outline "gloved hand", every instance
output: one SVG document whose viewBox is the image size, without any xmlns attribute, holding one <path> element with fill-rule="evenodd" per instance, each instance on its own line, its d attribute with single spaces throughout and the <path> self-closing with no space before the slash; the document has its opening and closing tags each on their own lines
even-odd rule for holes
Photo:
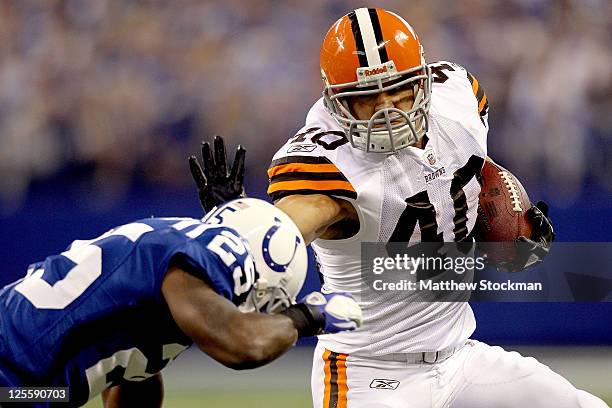
<svg viewBox="0 0 612 408">
<path fill-rule="evenodd" d="M 213 208 L 228 201 L 241 197 L 246 197 L 243 185 L 245 166 L 245 159 L 246 151 L 240 144 L 237 148 L 233 164 L 228 175 L 228 165 L 226 150 L 222 136 L 215 136 L 213 144 L 214 150 L 214 158 L 209 142 L 202 142 L 202 160 L 204 167 L 202 169 L 195 156 L 190 156 L 188 160 L 192 176 L 196 184 L 200 203 L 206 214 Z"/>
<path fill-rule="evenodd" d="M 548 217 L 549 207 L 547 203 L 543 201 L 539 201 L 535 206 L 533 206 L 528 210 L 527 215 L 532 224 L 532 233 L 530 237 L 521 236 L 517 238 L 517 248 L 520 255 L 515 262 L 498 264 L 498 268 L 502 270 L 513 271 L 520 271 L 541 263 L 543 259 L 548 253 L 552 244 L 556 236 L 550 218 Z"/>
<path fill-rule="evenodd" d="M 290 307 L 281 313 L 292 319 L 300 337 L 334 333 L 351 330 L 361 327 L 363 319 L 360 307 L 350 294 L 341 292 L 325 294 L 318 292 L 313 292 L 306 296 L 297 304 Z"/>
</svg>

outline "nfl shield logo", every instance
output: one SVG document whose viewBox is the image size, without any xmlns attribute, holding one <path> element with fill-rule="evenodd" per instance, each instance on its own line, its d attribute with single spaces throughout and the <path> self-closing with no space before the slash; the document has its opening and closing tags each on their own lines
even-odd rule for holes
<svg viewBox="0 0 612 408">
<path fill-rule="evenodd" d="M 425 151 L 424 155 L 430 165 L 434 165 L 435 164 L 437 160 L 436 155 L 433 149 L 430 148 Z"/>
</svg>

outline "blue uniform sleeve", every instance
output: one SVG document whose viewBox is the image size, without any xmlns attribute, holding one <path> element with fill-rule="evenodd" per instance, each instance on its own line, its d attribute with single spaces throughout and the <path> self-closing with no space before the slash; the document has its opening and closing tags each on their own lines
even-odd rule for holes
<svg viewBox="0 0 612 408">
<path fill-rule="evenodd" d="M 187 264 L 190 268 L 189 272 L 201 278 L 211 285 L 213 290 L 237 305 L 243 302 L 255 279 L 255 268 L 252 256 L 247 248 L 247 245 L 234 230 L 224 227 L 213 227 L 206 230 L 200 235 L 187 241 L 176 250 L 177 259 Z"/>
<path fill-rule="evenodd" d="M 217 259 L 211 256 L 203 254 L 199 245 L 195 242 L 190 242 L 183 247 L 175 259 L 186 271 L 210 284 L 215 292 L 231 301 L 234 301 L 233 288 L 233 282 L 226 266 Z"/>
</svg>

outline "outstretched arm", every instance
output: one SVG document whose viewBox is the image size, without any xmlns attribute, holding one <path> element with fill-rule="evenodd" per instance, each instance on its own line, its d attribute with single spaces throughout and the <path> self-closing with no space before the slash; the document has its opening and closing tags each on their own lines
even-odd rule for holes
<svg viewBox="0 0 612 408">
<path fill-rule="evenodd" d="M 288 214 L 298 227 L 307 244 L 318 238 L 330 239 L 334 238 L 329 230 L 329 227 L 342 220 L 350 218 L 355 220 L 357 216 L 352 204 L 344 200 L 335 199 L 326 195 L 318 194 L 312 195 L 291 195 L 278 200 L 275 205 L 287 214 Z"/>
<path fill-rule="evenodd" d="M 298 337 L 352 330 L 360 326 L 362 322 L 361 309 L 350 295 L 343 293 L 324 294 L 313 292 L 298 303 L 275 315 L 255 313 L 243 313 L 232 303 L 212 290 L 203 280 L 174 265 L 170 267 L 162 284 L 162 291 L 175 321 L 185 334 L 193 340 L 201 350 L 228 367 L 236 369 L 246 369 L 258 367 L 274 360 L 295 344 Z"/>
<path fill-rule="evenodd" d="M 254 313 L 242 313 L 228 300 L 217 294 L 204 281 L 173 265 L 167 273 L 162 285 L 162 292 L 176 322 L 183 332 L 193 340 L 201 350 L 224 365 L 236 369 L 254 368 L 268 363 L 281 355 L 297 341 L 298 333 L 291 319 L 284 315 L 269 315 Z"/>
<path fill-rule="evenodd" d="M 195 156 L 190 156 L 188 160 L 191 173 L 196 185 L 201 206 L 206 214 L 216 206 L 237 198 L 246 196 L 243 185 L 245 166 L 245 158 L 246 150 L 240 145 L 237 147 L 233 164 L 230 168 L 227 158 L 226 150 L 223 138 L 220 136 L 215 136 L 213 143 L 214 155 L 211 149 L 209 142 L 203 142 L 201 147 L 203 168 L 199 163 Z"/>
<path fill-rule="evenodd" d="M 237 149 L 235 158 L 230 171 L 223 137 L 215 136 L 212 150 L 209 142 L 202 143 L 202 167 L 194 155 L 189 158 L 190 171 L 197 187 L 200 204 L 206 213 L 216 206 L 245 195 L 243 186 L 246 150 L 240 144 Z M 357 216 L 354 207 L 347 201 L 330 197 L 321 193 L 311 195 L 292 195 L 278 200 L 275 205 L 289 215 L 297 225 L 307 244 L 318 238 L 331 239 L 337 238 L 334 233 L 328 228 L 337 222 L 347 219 L 355 220 Z"/>
</svg>

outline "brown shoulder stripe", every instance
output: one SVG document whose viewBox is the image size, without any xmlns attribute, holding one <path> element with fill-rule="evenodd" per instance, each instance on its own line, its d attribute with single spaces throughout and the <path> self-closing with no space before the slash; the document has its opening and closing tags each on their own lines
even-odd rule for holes
<svg viewBox="0 0 612 408">
<path fill-rule="evenodd" d="M 267 171 L 269 179 L 278 174 L 293 172 L 341 172 L 330 160 L 325 157 L 309 156 L 288 156 L 273 161 Z"/>
<path fill-rule="evenodd" d="M 356 191 L 352 185 L 337 167 L 328 159 L 324 157 L 298 156 L 289 156 L 274 161 L 268 171 L 270 183 L 267 193 L 275 200 L 291 194 L 316 194 L 335 195 L 353 198 L 357 197 Z"/>
<path fill-rule="evenodd" d="M 340 172 L 310 172 L 295 171 L 291 172 L 281 172 L 274 175 L 270 178 L 270 183 L 273 184 L 277 182 L 286 181 L 306 180 L 315 181 L 331 180 L 342 181 L 348 181 L 344 175 Z"/>
<path fill-rule="evenodd" d="M 294 195 L 306 195 L 321 194 L 329 196 L 342 197 L 353 199 L 357 199 L 357 192 L 345 189 L 318 190 L 312 189 L 302 189 L 280 190 L 271 191 L 268 188 L 268 194 L 274 202 L 284 197 Z"/>
<path fill-rule="evenodd" d="M 323 156 L 288 156 L 275 160 L 274 159 L 269 167 L 270 168 L 280 165 L 293 163 L 316 164 L 331 164 L 330 160 Z"/>
<path fill-rule="evenodd" d="M 483 88 L 475 77 L 467 71 L 467 77 L 470 82 L 472 86 L 473 91 L 478 103 L 478 111 L 481 116 L 484 116 L 488 111 L 488 103 L 487 98 L 485 92 Z"/>
</svg>

